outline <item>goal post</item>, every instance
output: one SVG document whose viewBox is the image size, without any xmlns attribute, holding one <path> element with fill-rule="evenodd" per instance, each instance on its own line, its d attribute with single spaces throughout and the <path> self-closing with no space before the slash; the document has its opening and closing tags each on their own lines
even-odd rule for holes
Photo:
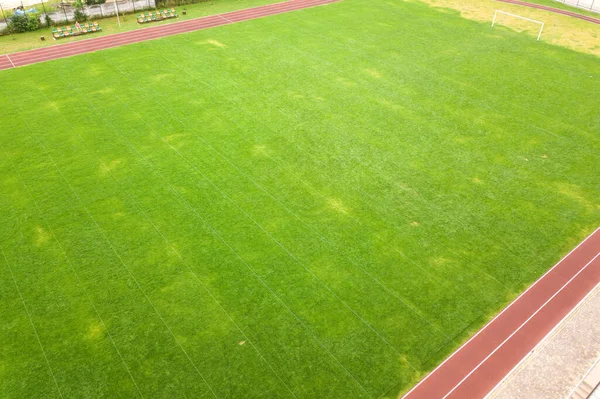
<svg viewBox="0 0 600 399">
<path fill-rule="evenodd" d="M 544 27 L 544 22 L 539 21 L 521 16 L 507 12 L 500 10 L 496 10 L 494 14 L 492 25 L 493 28 L 495 24 L 499 13 L 502 14 L 508 15 L 513 17 L 525 20 L 535 23 L 540 24 L 540 29 L 537 37 L 537 41 L 539 41 Z"/>
</svg>

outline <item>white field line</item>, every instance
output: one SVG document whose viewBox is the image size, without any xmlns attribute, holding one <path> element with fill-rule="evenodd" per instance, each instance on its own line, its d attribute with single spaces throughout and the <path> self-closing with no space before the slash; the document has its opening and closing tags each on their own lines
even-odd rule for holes
<svg viewBox="0 0 600 399">
<path fill-rule="evenodd" d="M 276 300 L 282 304 L 285 309 L 289 311 L 292 316 L 304 326 L 307 331 L 319 344 L 342 368 L 358 385 L 367 394 L 369 393 L 341 363 L 304 324 L 299 318 L 274 292 L 256 273 L 246 262 L 216 230 L 198 212 L 185 198 L 180 195 L 177 191 L 153 165 L 123 136 L 119 133 L 118 129 L 114 129 L 129 146 L 135 152 L 146 162 L 151 170 L 155 171 L 174 193 L 182 199 L 186 204 L 208 228 L 212 234 L 218 238 L 251 272 L 268 291 L 274 296 Z M 143 118 L 136 112 L 132 110 L 162 141 L 178 153 L 178 155 L 189 163 L 189 161 L 159 135 L 153 127 Z M 250 344 L 255 348 L 259 355 L 272 370 L 277 377 L 282 380 L 270 364 L 258 350 L 247 336 L 234 321 L 233 323 L 247 339 Z M 191 272 L 191 270 L 178 252 L 171 245 L 157 228 L 151 220 L 146 216 L 145 212 L 138 207 L 147 219 L 177 255 L 186 265 Z M 283 381 L 282 382 L 294 397 L 297 397 Z M 122 103 L 131 109 L 127 103 L 117 96 Z M 195 273 L 192 272 L 203 286 L 204 286 Z M 223 309 L 226 315 L 232 317 Z M 217 304 L 222 307 L 218 301 Z M 122 75 L 127 76 L 120 72 Z"/>
<path fill-rule="evenodd" d="M 600 231 L 600 227 L 599 227 L 568 253 L 557 263 L 523 292 L 512 302 L 499 313 L 474 335 L 462 345 L 439 365 L 403 396 L 403 398 L 408 396 L 422 384 L 455 355 L 459 352 L 486 329 L 498 318 L 508 310 L 524 296 L 528 292 L 533 288 L 567 258 L 575 251 L 593 236 Z"/>
<path fill-rule="evenodd" d="M 119 188 L 122 193 L 124 193 L 165 242 L 176 255 L 187 269 L 195 278 L 201 286 L 237 329 L 257 353 L 262 360 L 267 364 L 274 374 L 281 382 L 291 394 L 292 396 L 296 398 L 295 394 L 277 373 L 271 363 L 268 362 L 249 337 L 234 320 L 232 316 L 227 312 L 223 306 L 193 270 L 187 262 L 147 214 L 132 197 L 101 159 L 96 156 L 101 165 L 107 170 Z M 129 142 L 126 143 L 148 164 L 151 170 L 159 174 L 161 173 L 140 153 L 136 151 Z M 75 132 L 90 151 L 92 150 L 86 140 L 85 140 L 76 129 Z M 173 192 L 176 190 L 165 180 Z M 89 101 L 86 102 L 98 111 Z M 111 123 L 115 132 L 117 131 L 116 127 Z M 80 85 L 77 86 L 81 89 Z"/>
<path fill-rule="evenodd" d="M 406 190 L 401 187 L 394 181 L 385 176 L 380 172 L 364 164 L 357 160 L 357 162 L 363 167 L 372 171 L 390 184 L 395 186 L 406 192 Z M 282 23 L 305 33 L 308 35 L 312 35 L 326 40 L 327 38 L 309 31 L 297 27 L 284 21 L 279 21 Z M 310 55 L 306 55 L 312 58 L 320 60 L 321 62 L 326 63 L 338 68 L 341 72 L 345 72 L 342 68 L 318 56 Z M 517 255 L 513 253 L 509 246 L 504 241 L 500 241 L 506 248 L 507 253 L 516 259 L 520 259 Z M 439 211 L 440 209 L 433 204 L 433 202 L 420 198 L 421 201 L 431 208 Z M 502 285 L 497 279 L 481 270 L 476 268 L 481 273 L 497 281 Z M 465 230 L 466 228 L 464 223 L 460 222 L 460 218 L 454 218 L 453 220 L 460 224 Z M 346 45 L 341 46 L 356 52 L 357 49 Z M 306 153 L 308 151 L 304 150 L 295 143 L 292 143 L 301 151 Z M 403 253 L 396 248 L 392 248 L 399 253 L 404 257 L 406 257 Z M 482 233 L 481 236 L 491 243 L 490 239 Z M 285 117 L 289 117 L 279 109 L 276 110 Z M 404 31 L 399 33 L 392 36 L 395 36 L 405 33 Z M 293 48 L 294 51 L 301 51 L 296 48 Z M 361 190 L 364 193 L 372 197 L 371 195 Z M 415 38 L 420 39 L 419 37 L 412 35 Z M 412 260 L 407 258 L 410 262 L 414 263 Z M 360 56 L 362 54 L 357 54 L 356 57 Z M 425 69 L 422 65 L 420 69 Z M 464 84 L 464 81 L 459 83 Z M 376 235 L 378 239 L 380 237 Z"/>
<path fill-rule="evenodd" d="M 528 18 L 514 14 L 500 10 L 496 10 L 494 14 L 493 21 L 491 26 L 494 27 L 497 17 L 498 13 L 499 13 L 511 16 L 517 18 L 529 21 L 535 23 L 541 24 L 541 27 L 539 33 L 537 37 L 537 41 L 539 41 L 541 37 L 542 32 L 545 25 L 544 22 L 539 21 Z"/>
<path fill-rule="evenodd" d="M 459 383 L 442 398 L 443 399 L 447 398 L 450 395 L 471 375 L 484 363 L 492 356 L 507 342 L 517 333 L 534 317 L 553 299 L 577 277 L 581 273 L 600 256 L 600 253 L 599 253 L 591 260 L 569 280 L 556 292 L 539 308 L 524 322 L 514 331 L 483 360 L 464 377 Z"/>
<path fill-rule="evenodd" d="M 0 250 L 11 275 L 14 284 L 17 290 L 23 306 L 25 310 L 30 323 L 42 352 L 48 368 L 52 376 L 54 383 L 59 394 L 61 398 L 64 398 L 58 384 L 53 370 L 51 366 L 47 355 L 38 333 L 36 328 L 33 322 L 33 320 L 17 282 L 11 267 L 2 246 L 0 244 Z"/>
<path fill-rule="evenodd" d="M 318 338 L 291 309 L 274 292 L 247 263 L 218 233 L 207 221 L 198 214 L 197 210 L 190 205 L 191 209 L 206 223 L 209 228 L 234 254 L 253 274 L 263 285 L 267 289 L 273 294 L 277 301 L 281 303 L 307 331 L 317 342 L 338 364 L 363 391 L 368 395 L 369 395 L 368 391 L 360 383 L 347 369 L 341 362 Z M 183 156 L 180 152 L 157 133 L 151 126 L 146 123 L 155 133 L 158 137 L 174 151 L 208 182 L 210 182 L 214 187 L 214 183 L 203 174 L 193 163 Z M 224 197 L 231 201 L 233 205 L 240 209 L 238 204 L 229 197 Z M 131 80 L 128 76 L 119 71 L 124 76 Z M 171 188 L 172 186 L 162 177 Z M 183 200 L 187 203 L 187 200 Z"/>
<path fill-rule="evenodd" d="M 449 339 L 449 337 L 418 311 L 390 289 L 369 273 L 334 244 L 291 210 L 283 203 L 272 194 L 266 190 L 227 158 L 217 151 L 217 154 L 225 160 L 258 188 L 269 196 L 280 205 L 289 213 L 310 229 L 326 243 L 333 247 L 337 251 L 342 253 L 345 258 L 357 268 L 397 299 L 407 308 L 414 313 L 427 324 L 435 330 Z M 412 259 L 407 256 L 395 246 L 391 248 L 410 263 L 421 270 L 431 280 L 443 284 L 457 292 L 457 289 L 443 279 L 439 279 L 432 273 L 425 269 Z M 241 133 L 247 133 L 237 126 L 233 126 L 232 124 L 205 108 L 210 114 Z M 209 88 L 214 89 L 214 87 L 192 75 L 187 70 L 179 68 L 180 70 Z M 375 233 L 370 229 L 374 236 L 384 244 L 388 244 L 379 234 Z M 324 195 L 302 181 L 307 186 L 323 198 L 327 199 Z M 268 158 L 285 170 L 289 169 L 282 166 L 267 154 Z M 355 217 L 351 216 L 360 226 L 369 229 Z M 196 135 L 205 145 L 214 150 L 210 144 L 207 144 L 200 136 Z M 176 67 L 180 67 L 167 58 L 164 59 L 172 63 Z M 231 100 L 221 95 L 226 101 Z M 240 109 L 239 103 L 235 105 Z M 486 274 L 487 277 L 492 277 Z M 190 53 L 184 50 L 188 54 Z"/>
<path fill-rule="evenodd" d="M 172 337 L 177 345 L 182 351 L 215 398 L 219 398 L 218 397 L 212 388 L 182 345 L 164 319 L 154 304 L 150 299 L 130 270 L 109 239 L 89 210 L 85 205 L 78 194 L 66 178 L 56 162 L 42 142 L 40 141 L 38 136 L 34 134 L 34 135 L 40 146 L 55 168 L 72 192 L 88 215 L 88 216 L 94 223 L 96 227 L 121 263 L 125 268 L 147 301 L 149 303 Z"/>
<path fill-rule="evenodd" d="M 586 294 L 584 298 L 563 317 L 560 322 L 555 325 L 538 343 L 535 347 L 514 366 L 502 379 L 484 398 L 485 399 L 489 398 L 507 379 L 512 374 L 517 370 L 522 363 L 526 360 L 552 336 L 556 330 L 558 330 L 569 317 L 583 305 L 588 298 L 597 292 L 597 288 L 600 287 L 600 283 L 598 283 L 591 291 Z M 579 386 L 580 381 L 574 389 L 574 390 Z M 584 377 L 581 381 L 587 376 L 587 372 Z M 571 395 L 568 395 L 567 398 L 571 398 Z"/>
</svg>

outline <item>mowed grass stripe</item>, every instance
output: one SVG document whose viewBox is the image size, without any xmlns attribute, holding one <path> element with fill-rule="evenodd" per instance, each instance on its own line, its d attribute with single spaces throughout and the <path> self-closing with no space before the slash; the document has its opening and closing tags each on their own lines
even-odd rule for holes
<svg viewBox="0 0 600 399">
<path fill-rule="evenodd" d="M 192 269 L 174 246 L 157 227 L 147 215 L 135 202 L 127 190 L 122 186 L 120 186 L 122 193 L 135 204 L 137 211 L 151 224 L 154 229 L 161 237 L 171 250 L 181 261 L 189 272 L 193 275 L 195 279 L 212 299 L 216 302 L 223 313 L 232 323 L 242 336 L 244 339 L 240 342 L 243 344 L 247 343 L 255 350 L 262 361 L 264 361 L 274 374 L 294 398 L 294 394 L 272 367 L 272 365 L 267 362 L 264 357 L 240 327 L 235 322 L 235 321 L 213 294 Z M 113 165 L 107 165 L 102 159 L 97 157 L 96 160 L 100 165 L 105 174 L 110 175 L 118 185 L 119 183 L 110 169 Z M 77 132 L 75 132 L 80 140 L 86 145 L 87 149 L 92 150 L 82 136 Z M 86 102 L 86 97 L 85 96 L 80 99 Z M 81 88 L 73 88 L 73 91 L 77 91 Z M 46 96 L 47 100 L 50 101 L 52 100 Z M 57 112 L 57 116 L 61 117 Z"/>
<path fill-rule="evenodd" d="M 385 383 L 388 383 L 389 379 L 388 381 L 385 381 Z M 162 196 L 161 195 L 161 197 L 162 197 Z"/>
<path fill-rule="evenodd" d="M 2 241 L 7 246 L 2 248 L 7 267 L 11 273 L 15 288 L 19 290 L 19 297 L 30 321 L 30 326 L 43 356 L 40 365 L 47 365 L 49 376 L 56 389 L 47 397 L 62 397 L 73 393 L 70 387 L 65 385 L 66 380 L 82 379 L 78 391 L 90 394 L 102 394 L 103 390 L 93 385 L 94 378 L 108 378 L 120 384 L 116 392 L 127 390 L 127 384 L 131 385 L 131 380 L 123 382 L 119 375 L 122 370 L 112 370 L 110 355 L 112 349 L 109 341 L 105 342 L 102 336 L 95 336 L 96 332 L 101 330 L 100 323 L 90 307 L 86 305 L 85 297 L 76 283 L 76 279 L 66 265 L 60 253 L 60 249 L 54 242 L 44 223 L 29 224 L 28 230 L 16 229 L 12 231 L 6 227 L 5 232 L 11 232 L 12 237 L 3 235 Z M 77 369 L 76 365 L 82 362 L 86 353 L 93 353 L 100 370 Z M 20 209 L 6 202 L 3 206 L 9 216 L 37 220 L 36 215 L 28 215 Z M 14 194 L 19 193 L 17 201 L 11 203 L 25 203 L 35 210 L 35 205 L 30 202 L 26 189 L 22 187 L 11 192 Z M 48 284 L 44 292 L 31 292 L 31 287 L 39 283 Z M 56 357 L 58 350 L 63 360 L 71 363 L 61 368 Z M 15 254 L 14 248 L 26 247 L 28 243 L 35 247 L 25 251 Z M 37 265 L 35 272 L 21 266 Z M 14 226 L 9 220 L 3 220 L 3 226 Z M 14 245 L 19 242 L 11 239 L 18 236 L 22 241 L 20 245 Z M 17 176 L 13 176 L 13 182 L 20 186 Z M 39 383 L 31 383 L 31 389 L 45 379 L 39 378 Z M 132 384 L 132 396 L 135 396 L 135 388 Z M 27 373 L 24 373 L 23 382 L 27 381 Z M 85 341 L 97 339 L 93 344 Z M 61 347 L 66 343 L 71 346 L 67 348 Z M 71 334 L 64 334 L 66 328 Z M 73 372 L 65 376 L 64 372 Z M 35 391 L 29 393 L 35 396 Z"/>
<path fill-rule="evenodd" d="M 206 82 L 200 79 L 195 79 L 199 86 L 200 85 L 206 85 Z M 272 159 L 269 155 L 267 151 L 263 151 L 263 155 L 268 158 Z M 248 114 L 244 114 L 244 117 L 252 119 L 253 117 L 254 116 Z M 486 275 L 485 278 L 492 278 L 493 280 L 493 277 L 483 272 L 484 275 Z M 243 104 L 241 106 L 238 102 L 236 106 L 240 105 L 240 110 L 242 110 Z M 353 219 L 360 223 L 357 219 L 350 215 Z M 188 71 L 186 70 L 182 70 L 182 73 L 186 73 Z M 263 147 L 259 144 L 256 144 L 257 147 Z M 406 258 L 406 256 L 399 251 L 397 251 L 401 254 Z M 455 275 L 451 274 L 450 275 L 451 277 L 455 277 Z M 476 272 L 481 272 L 480 270 L 476 269 Z M 259 172 L 258 177 L 262 176 Z M 317 192 L 319 195 L 323 196 L 323 195 Z M 192 86 L 197 88 L 197 85 Z M 305 185 L 306 185 L 305 182 L 301 182 Z M 407 260 L 411 261 L 408 257 Z M 183 45 L 181 48 L 185 48 Z M 219 107 L 223 109 L 223 106 Z M 432 276 L 435 278 L 435 275 Z M 192 92 L 192 90 L 189 91 Z M 480 288 L 479 285 L 478 288 Z"/>
<path fill-rule="evenodd" d="M 246 365 L 238 358 L 233 356 L 230 358 L 221 360 L 227 362 L 227 368 L 233 369 L 232 365 L 235 365 L 235 369 L 230 371 L 234 374 L 235 378 L 243 378 L 247 381 L 250 377 L 245 375 L 240 371 L 247 370 L 252 370 L 252 367 L 249 367 L 246 363 Z M 272 388 L 266 389 L 262 387 L 260 382 L 256 381 L 257 390 L 263 394 L 265 394 L 272 391 Z M 222 373 L 215 373 L 214 378 L 218 378 L 221 384 L 231 384 L 231 382 L 222 379 Z M 218 317 L 214 320 L 206 322 L 206 325 L 210 325 L 213 329 L 222 317 Z M 209 351 L 209 348 L 211 348 L 211 342 L 205 342 L 208 348 L 199 348 L 201 347 L 194 348 L 195 351 L 199 351 L 202 349 L 204 349 L 206 355 Z M 215 361 L 210 362 L 206 361 L 211 366 L 208 370 L 214 372 Z M 263 380 L 264 382 L 262 385 L 267 384 L 271 384 L 272 381 L 269 379 L 264 380 L 264 376 L 260 376 Z M 231 343 L 237 345 L 239 341 L 243 340 L 241 337 L 236 340 L 231 340 Z M 221 348 L 217 345 L 213 345 L 211 350 L 221 350 Z M 206 314 L 208 306 L 204 305 L 200 307 L 205 310 L 202 312 Z M 150 279 L 152 284 L 156 284 L 159 280 Z M 185 281 L 189 276 L 181 276 L 181 280 Z M 198 316 L 194 316 L 195 323 L 199 323 Z M 192 365 L 196 367 L 196 361 L 189 360 L 193 362 Z M 139 208 L 135 208 L 135 213 L 139 213 Z M 98 162 L 94 162 L 94 166 L 97 167 Z M 68 129 L 68 125 L 65 123 L 65 129 Z M 159 244 L 159 248 L 163 248 L 163 246 Z M 174 297 L 175 293 L 169 294 Z M 172 370 L 167 370 L 168 372 L 172 372 Z M 154 305 L 151 301 L 150 305 Z M 170 331 L 171 328 L 167 326 Z M 96 197 L 96 201 L 98 200 Z M 143 214 L 139 216 L 143 216 Z"/>
<path fill-rule="evenodd" d="M 122 269 L 116 276 L 121 278 L 124 273 L 127 280 L 124 282 L 128 288 L 132 288 L 142 294 L 141 302 L 151 307 L 147 308 L 142 312 L 144 316 L 156 314 L 159 323 L 157 327 L 162 325 L 162 333 L 166 335 L 167 341 L 164 346 L 166 356 L 160 360 L 159 365 L 167 367 L 165 373 L 170 373 L 174 370 L 184 369 L 188 368 L 191 369 L 190 378 L 188 383 L 190 391 L 195 391 L 199 396 L 203 397 L 208 395 L 214 397 L 202 382 L 198 383 L 198 371 L 193 368 L 194 364 L 190 364 L 190 359 L 187 359 L 178 347 L 174 336 L 168 328 L 165 331 L 165 324 L 163 319 L 147 296 L 145 292 L 141 289 L 137 280 L 130 270 L 115 251 L 113 247 L 93 217 L 93 215 L 83 202 L 81 202 L 81 208 L 76 216 L 80 222 L 81 219 L 90 221 L 90 226 L 96 235 L 91 238 L 87 238 L 95 245 L 104 241 L 106 245 L 103 249 L 110 251 L 115 257 L 111 261 L 125 267 L 125 274 Z M 86 329 L 83 334 L 72 328 L 75 334 L 69 338 L 75 342 L 69 349 L 72 356 L 65 356 L 63 354 L 55 360 L 61 364 L 60 370 L 65 372 L 72 368 L 78 371 L 63 375 L 64 383 L 68 385 L 67 380 L 73 380 L 79 376 L 82 380 L 82 387 L 76 388 L 76 392 L 81 392 L 86 389 L 85 384 L 92 385 L 96 378 L 105 379 L 112 383 L 107 387 L 92 387 L 88 389 L 100 389 L 99 395 L 106 395 L 109 393 L 101 392 L 105 389 L 118 392 L 124 389 L 118 386 L 121 382 L 119 378 L 111 377 L 92 377 L 86 374 L 93 372 L 106 372 L 118 367 L 111 367 L 108 365 L 101 367 L 97 370 L 91 367 L 87 358 L 73 358 L 73 356 L 82 356 L 85 352 L 78 347 L 80 342 L 86 343 L 82 338 L 96 339 L 106 341 L 104 333 L 100 324 L 93 322 L 89 325 L 82 323 L 78 329 Z M 39 168 L 43 165 L 44 167 L 36 170 L 38 178 L 38 182 L 43 182 L 45 178 L 58 182 L 63 181 L 66 186 L 61 189 L 70 195 L 61 204 L 67 207 L 60 210 L 54 209 L 46 213 L 58 216 L 62 223 L 65 218 L 65 213 L 68 213 L 71 208 L 71 204 L 80 202 L 80 198 L 71 184 L 67 181 L 58 164 L 54 167 L 54 162 L 49 153 L 37 136 L 33 137 L 29 136 L 27 145 L 23 146 L 34 155 L 37 148 L 40 152 L 38 154 L 41 159 L 46 158 L 45 162 L 36 164 L 34 167 Z M 153 382 L 149 383 L 145 388 L 152 392 L 168 391 L 170 387 L 170 382 L 165 381 L 163 387 L 160 386 L 160 380 L 155 379 L 160 375 L 160 370 L 157 370 L 156 374 L 152 376 Z M 171 345 L 177 356 L 181 354 L 182 358 L 183 364 L 176 366 L 167 366 L 169 357 L 166 352 L 168 352 Z M 116 296 L 110 296 L 116 294 L 114 291 L 106 290 L 105 295 L 113 301 L 122 304 L 124 298 Z M 125 334 L 125 338 L 131 339 L 140 334 L 132 331 L 119 331 L 115 334 Z M 58 335 L 65 334 L 65 330 L 57 326 L 52 328 L 52 333 Z M 139 328 L 146 330 L 154 327 L 151 321 L 147 320 Z M 51 194 L 46 191 L 46 198 L 38 202 L 42 204 L 52 197 L 56 198 L 56 192 Z M 66 295 L 54 294 L 45 299 L 51 302 L 60 298 Z M 89 262 L 94 260 L 94 257 L 84 256 L 85 262 L 82 262 L 82 266 L 90 266 Z M 156 342 L 163 342 L 165 340 L 157 337 L 147 344 L 155 345 Z M 101 260 L 111 257 L 105 251 L 101 256 L 95 258 Z M 136 307 L 128 303 L 124 310 L 130 312 Z M 54 339 L 55 345 L 65 341 L 66 337 Z M 73 242 L 87 242 L 86 238 L 80 237 Z M 33 128 L 37 130 L 41 127 L 35 125 L 27 124 L 28 128 Z M 111 289 L 115 283 L 114 279 L 115 275 L 111 275 Z M 118 359 L 114 359 L 113 366 L 119 365 Z M 100 198 L 96 195 L 95 202 L 101 202 L 102 198 Z M 63 319 L 69 316 L 73 317 L 76 315 L 67 313 L 67 316 L 62 316 Z M 153 332 L 146 331 L 140 335 L 146 334 L 153 335 Z M 71 171 L 78 170 L 70 164 Z M 94 362 L 98 362 L 97 355 L 93 357 Z M 61 317 L 56 317 L 56 322 L 60 322 Z M 32 233 L 25 231 L 26 237 Z M 68 161 L 68 158 L 63 158 L 62 162 Z M 55 286 L 56 284 L 46 283 L 50 286 Z M 41 190 L 47 189 L 43 184 Z M 67 223 L 68 228 L 73 228 L 69 224 Z M 63 283 L 69 282 L 66 278 Z M 59 377 L 59 385 L 62 385 L 60 379 Z M 68 283 L 66 287 L 72 287 Z M 124 297 L 130 297 L 130 293 Z M 24 214 L 24 212 L 20 212 L 17 214 Z M 97 271 L 93 269 L 86 271 Z M 34 188 L 40 189 L 40 186 Z M 69 298 L 74 296 L 65 296 Z M 136 355 L 141 354 L 138 351 Z M 16 250 L 19 246 L 14 247 Z"/>
<path fill-rule="evenodd" d="M 59 287 L 69 296 L 76 296 L 92 317 L 94 304 L 114 339 L 113 347 L 105 333 L 102 342 L 113 369 L 98 378 L 111 381 L 97 392 L 131 396 L 133 386 L 115 346 L 146 396 L 185 394 L 209 395 L 189 361 L 196 365 L 218 396 L 321 397 L 393 396 L 408 386 L 489 316 L 598 223 L 598 185 L 593 173 L 599 139 L 591 101 L 585 95 L 599 92 L 593 59 L 535 42 L 505 29 L 493 29 L 418 5 L 395 1 L 379 4 L 358 0 L 349 0 L 333 5 L 126 47 L 28 68 L 47 80 L 16 70 L 0 76 L 7 93 L 25 89 L 17 117 L 5 121 L 0 138 L 7 155 L 5 163 L 18 169 L 45 217 L 41 219 L 32 202 L 12 205 L 22 200 L 13 172 L 2 170 L 6 205 L 16 210 L 3 216 L 10 228 L 3 235 L 19 270 L 30 268 L 21 248 L 45 220 L 60 244 L 54 248 L 71 285 L 81 276 L 80 291 Z M 65 380 L 64 361 L 87 368 L 93 360 L 73 354 L 64 359 L 49 351 L 60 386 L 74 386 L 84 373 Z M 119 261 L 119 255 L 166 321 L 163 326 Z M 65 330 L 49 334 L 81 341 L 81 334 Z M 172 344 L 178 339 L 189 358 Z M 8 379 L 17 374 L 3 363 Z M 14 99 L 5 96 L 0 103 L 9 106 Z M 68 185 L 82 198 L 78 205 Z M 107 241 L 88 216 L 94 216 Z M 32 296 L 37 286 L 27 281 Z"/>
<path fill-rule="evenodd" d="M 97 329 L 106 331 L 108 339 L 117 353 L 127 373 L 131 379 L 136 391 L 143 397 L 141 392 L 119 350 L 115 343 L 113 338 L 105 323 L 88 293 L 71 261 L 68 257 L 64 249 L 56 237 L 50 226 L 48 225 L 43 213 L 40 209 L 37 203 L 29 191 L 25 183 L 18 172 L 16 173 L 20 182 L 28 193 L 35 206 L 35 207 L 44 223 L 43 226 L 38 227 L 39 231 L 47 230 L 45 232 L 51 236 L 51 239 L 55 241 L 69 266 L 75 275 L 79 286 L 83 288 L 89 302 L 98 318 L 98 323 L 96 326 Z M 4 151 L 5 159 L 9 158 Z M 56 380 L 53 375 L 53 379 L 56 385 Z M 48 364 L 48 362 L 46 355 L 45 359 Z M 45 239 L 50 238 L 46 236 Z"/>
<path fill-rule="evenodd" d="M 319 378 L 323 378 L 329 380 L 331 379 L 332 373 L 330 372 L 326 372 L 322 374 L 323 375 Z M 172 228 L 179 229 L 178 225 L 174 226 L 171 224 L 173 219 L 169 219 L 168 223 L 172 225 L 169 226 Z M 103 135 L 98 134 L 98 138 L 99 136 L 104 142 L 106 139 L 106 137 L 101 136 Z M 157 210 L 156 205 L 156 201 L 153 201 L 152 207 Z M 215 378 L 219 377 L 220 380 L 221 378 L 216 370 L 215 373 Z M 237 375 L 235 375 L 231 377 L 233 379 L 237 377 L 238 378 L 242 378 L 242 376 Z M 337 388 L 337 392 L 342 392 L 340 391 L 344 388 L 340 387 L 335 387 Z M 65 124 L 65 131 L 69 131 L 69 127 Z M 65 141 L 60 141 L 60 138 L 59 140 L 62 145 L 63 143 L 64 145 Z M 284 359 L 286 358 L 282 359 L 287 362 L 289 362 L 289 359 Z M 259 375 L 260 378 L 264 378 L 263 374 Z M 226 284 L 232 283 L 229 281 L 225 281 Z M 168 206 L 167 206 L 163 209 L 167 209 L 170 207 Z M 259 310 L 264 312 L 264 309 L 257 309 Z M 182 219 L 182 224 L 185 223 Z M 71 141 L 72 143 L 72 140 L 68 140 L 66 141 Z M 351 394 L 353 395 L 357 394 L 355 393 Z M 222 372 L 223 372 L 223 370 L 219 370 Z M 102 133 L 105 134 L 106 134 L 106 132 Z M 222 349 L 220 348 L 215 348 L 218 349 Z M 298 371 L 296 370 L 295 370 L 296 372 Z M 231 381 L 228 382 L 231 383 Z M 346 386 L 348 385 L 346 384 L 345 384 Z"/>
<path fill-rule="evenodd" d="M 10 309 L 13 304 L 18 305 L 12 309 L 14 313 L 25 312 L 24 316 L 13 319 L 10 324 L 2 329 L 4 341 L 3 350 L 5 356 L 22 357 L 22 362 L 18 366 L 21 372 L 22 379 L 18 384 L 16 380 L 8 381 L 2 388 L 3 394 L 7 396 L 11 394 L 29 395 L 44 392 L 47 397 L 62 397 L 53 371 L 48 361 L 44 347 L 40 340 L 36 327 L 7 258 L 1 245 L 0 247 L 1 256 L 0 261 L 3 267 L 1 276 L 4 284 L 2 292 L 7 294 L 3 301 L 3 311 Z M 9 328 L 13 329 L 19 325 L 19 334 L 15 334 L 9 337 L 8 333 Z M 9 297 L 10 293 L 14 296 Z"/>
<path fill-rule="evenodd" d="M 446 287 L 440 287 L 440 289 L 445 290 Z M 188 90 L 189 93 L 191 93 L 194 91 L 192 90 Z M 220 104 L 220 107 L 218 108 L 222 108 L 224 106 Z M 210 102 L 214 104 L 214 101 L 212 101 Z M 479 289 L 479 284 L 478 287 Z M 432 304 L 427 304 L 430 305 Z M 464 329 L 464 324 L 463 327 Z M 418 268 L 418 265 L 417 266 Z"/>
</svg>

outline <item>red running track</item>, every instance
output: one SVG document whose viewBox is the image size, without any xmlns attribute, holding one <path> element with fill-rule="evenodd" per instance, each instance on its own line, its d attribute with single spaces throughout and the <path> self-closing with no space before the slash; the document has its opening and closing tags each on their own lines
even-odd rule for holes
<svg viewBox="0 0 600 399">
<path fill-rule="evenodd" d="M 496 0 L 498 1 L 518 5 L 534 8 L 540 9 L 548 11 L 573 17 L 580 19 L 597 24 L 600 24 L 600 19 L 598 19 L 561 9 L 535 4 L 530 3 L 517 0 Z"/>
<path fill-rule="evenodd" d="M 404 396 L 404 399 L 483 398 L 557 325 L 561 322 L 600 281 L 600 227 L 537 281 L 453 354 Z"/>
<path fill-rule="evenodd" d="M 236 11 L 158 26 L 90 39 L 57 45 L 4 55 L 0 55 L 0 70 L 12 68 L 95 51 L 143 41 L 230 24 L 306 8 L 332 3 L 340 0 L 289 0 L 284 2 Z"/>
</svg>

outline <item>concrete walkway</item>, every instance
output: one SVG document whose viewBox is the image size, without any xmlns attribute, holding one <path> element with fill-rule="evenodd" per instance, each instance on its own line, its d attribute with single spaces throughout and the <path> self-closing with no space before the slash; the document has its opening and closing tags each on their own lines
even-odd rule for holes
<svg viewBox="0 0 600 399">
<path fill-rule="evenodd" d="M 488 397 L 488 399 L 499 399 L 566 398 L 577 385 L 600 356 L 600 286 L 597 286 L 590 294 L 559 326 L 526 357 Z"/>
</svg>

